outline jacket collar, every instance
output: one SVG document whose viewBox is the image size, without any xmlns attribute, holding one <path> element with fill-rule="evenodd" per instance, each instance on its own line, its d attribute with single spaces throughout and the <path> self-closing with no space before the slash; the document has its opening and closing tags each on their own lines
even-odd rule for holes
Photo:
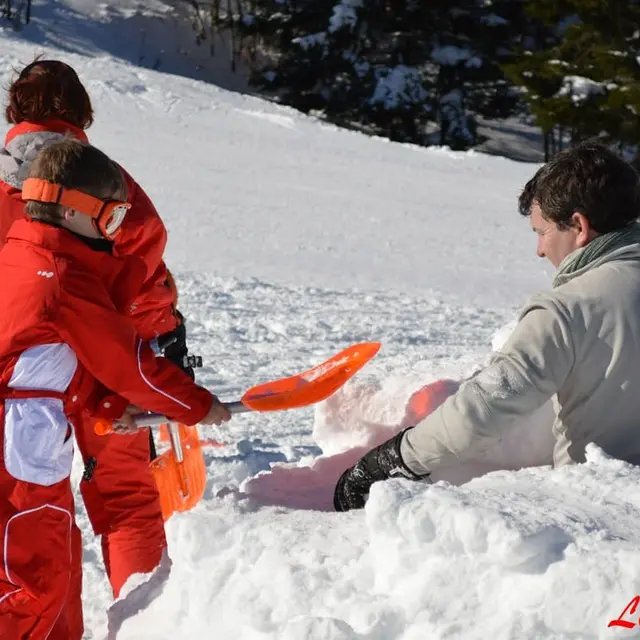
<svg viewBox="0 0 640 640">
<path fill-rule="evenodd" d="M 559 266 L 553 281 L 553 287 L 559 286 L 605 263 L 618 260 L 638 260 L 640 256 L 640 224 L 634 223 L 626 227 L 598 236 L 585 246 L 576 250 L 567 256 Z"/>
<path fill-rule="evenodd" d="M 88 139 L 84 131 L 76 126 L 63 120 L 55 119 L 49 119 L 44 121 L 36 122 L 24 121 L 12 127 L 7 133 L 5 139 L 5 146 L 7 146 L 17 137 L 22 135 L 43 133 L 48 132 L 63 135 L 71 135 L 82 142 L 87 143 Z"/>
<path fill-rule="evenodd" d="M 86 143 L 88 139 L 84 131 L 67 122 L 60 120 L 46 120 L 38 123 L 25 121 L 11 128 L 6 135 L 4 148 L 0 149 L 0 180 L 14 188 L 20 190 L 29 170 L 30 165 L 42 147 L 53 142 L 60 140 L 66 135 L 70 135 Z"/>
</svg>

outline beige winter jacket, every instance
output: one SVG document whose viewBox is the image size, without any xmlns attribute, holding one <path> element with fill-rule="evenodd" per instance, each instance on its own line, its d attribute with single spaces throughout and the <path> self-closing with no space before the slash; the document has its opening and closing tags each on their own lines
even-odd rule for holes
<svg viewBox="0 0 640 640">
<path fill-rule="evenodd" d="M 401 447 L 402 458 L 415 473 L 423 474 L 473 457 L 502 436 L 509 428 L 551 398 L 557 418 L 551 427 L 555 435 L 554 462 L 556 466 L 585 461 L 585 445 L 592 442 L 614 457 L 640 465 L 640 244 L 631 244 L 606 255 L 569 277 L 568 281 L 549 292 L 536 295 L 525 308 L 510 338 L 485 369 L 462 384 L 457 393 L 405 435 Z"/>
</svg>

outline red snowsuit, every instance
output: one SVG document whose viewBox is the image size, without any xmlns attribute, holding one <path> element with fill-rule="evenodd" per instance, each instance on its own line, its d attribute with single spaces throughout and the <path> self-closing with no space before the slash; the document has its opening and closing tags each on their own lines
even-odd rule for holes
<svg viewBox="0 0 640 640">
<path fill-rule="evenodd" d="M 147 429 L 130 436 L 95 436 L 91 423 L 82 428 L 78 419 L 76 439 L 85 462 L 93 458 L 97 463 L 92 479 L 81 482 L 82 495 L 95 533 L 102 536 L 103 557 L 115 597 L 131 574 L 149 572 L 157 566 L 166 547 L 164 525 L 156 486 L 148 467 L 150 454 Z M 172 279 L 162 259 L 167 239 L 166 230 L 153 205 L 141 187 L 124 171 L 127 182 L 131 207 L 113 246 L 114 256 L 135 256 L 141 259 L 145 267 L 141 282 L 135 284 L 139 288 L 131 305 L 126 310 L 143 340 L 174 330 L 178 323 L 175 311 L 176 294 Z M 31 162 L 41 146 L 69 132 L 80 140 L 87 141 L 83 131 L 63 121 L 50 120 L 40 123 L 23 122 L 13 127 L 6 136 L 5 148 L 0 150 L 0 246 L 4 243 L 9 229 L 14 220 L 24 218 L 24 203 L 21 199 L 21 187 Z M 124 279 L 120 286 L 128 285 Z"/>
<path fill-rule="evenodd" d="M 146 274 L 142 261 L 134 257 L 116 258 L 92 249 L 71 232 L 42 223 L 22 220 L 15 222 L 0 255 L 0 400 L 0 548 L 5 550 L 0 562 L 0 638 L 7 640 L 30 638 L 81 640 L 82 621 L 76 596 L 81 547 L 74 523 L 73 499 L 69 480 L 74 446 L 69 421 L 76 430 L 78 417 L 83 410 L 112 418 L 119 417 L 128 402 L 165 414 L 186 424 L 195 424 L 204 417 L 212 403 L 211 393 L 192 382 L 189 376 L 163 358 L 156 358 L 148 343 L 140 339 L 130 318 L 124 315 Z"/>
</svg>

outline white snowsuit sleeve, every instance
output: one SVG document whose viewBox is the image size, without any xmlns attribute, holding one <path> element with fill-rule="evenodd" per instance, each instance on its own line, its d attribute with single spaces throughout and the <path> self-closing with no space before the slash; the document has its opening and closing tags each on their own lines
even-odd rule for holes
<svg viewBox="0 0 640 640">
<path fill-rule="evenodd" d="M 574 365 L 575 351 L 562 308 L 546 300 L 539 299 L 539 303 L 534 302 L 526 309 L 508 341 L 492 358 L 488 366 L 466 382 L 435 411 L 407 432 L 401 444 L 401 454 L 406 465 L 415 473 L 422 475 L 443 467 L 448 467 L 475 456 L 502 437 L 506 430 L 549 400 L 565 382 Z"/>
</svg>

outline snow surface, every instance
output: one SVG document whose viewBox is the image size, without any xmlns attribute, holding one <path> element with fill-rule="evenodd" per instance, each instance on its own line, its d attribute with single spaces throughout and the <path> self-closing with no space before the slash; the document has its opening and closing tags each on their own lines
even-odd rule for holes
<svg viewBox="0 0 640 640">
<path fill-rule="evenodd" d="M 104 2 L 100 0 L 31 0 L 31 23 L 18 34 L 19 39 L 37 46 L 55 47 L 65 52 L 92 56 L 107 55 L 145 67 L 208 81 L 214 80 L 219 86 L 236 91 L 248 91 L 248 70 L 241 57 L 237 55 L 232 66 L 233 40 L 227 32 L 220 33 L 212 40 L 210 33 L 205 29 L 206 39 L 198 45 L 195 26 L 201 27 L 191 2 L 168 0 L 119 0 L 115 2 Z M 12 1 L 12 10 L 24 17 L 26 0 Z M 3 34 L 0 25 L 0 36 L 15 37 L 15 33 L 7 28 Z M 202 12 L 206 4 L 201 2 Z"/>
<path fill-rule="evenodd" d="M 475 370 L 508 334 L 519 305 L 538 288 L 547 287 L 552 270 L 535 257 L 535 238 L 516 210 L 516 195 L 537 167 L 492 156 L 397 144 L 328 126 L 293 110 L 194 81 L 133 66 L 87 45 L 86 57 L 66 50 L 45 50 L 75 66 L 95 101 L 96 123 L 89 132 L 91 139 L 131 171 L 157 204 L 170 232 L 167 262 L 176 274 L 193 351 L 206 359 L 198 378 L 226 400 L 236 399 L 250 385 L 310 368 L 353 342 L 381 340 L 382 351 L 347 386 L 317 407 L 275 414 L 241 415 L 225 427 L 202 430 L 225 446 L 206 448 L 208 484 L 204 499 L 192 512 L 172 517 L 167 526 L 170 559 L 153 578 L 136 578 L 113 607 L 98 548 L 79 498 L 77 515 L 84 534 L 86 638 L 150 639 L 201 638 L 264 640 L 422 640 L 426 638 L 630 638 L 639 628 L 606 627 L 639 591 L 640 470 L 610 458 L 591 446 L 587 464 L 551 471 L 548 405 L 481 459 L 447 473 L 432 485 L 397 480 L 376 485 L 364 512 L 329 513 L 332 487 L 339 473 L 364 450 L 408 424 L 407 401 L 423 384 L 444 376 L 457 380 Z M 1 81 L 6 86 L 12 66 L 20 67 L 42 49 L 20 39 L 29 36 L 29 27 L 19 36 L 4 31 L 0 43 Z"/>
</svg>

